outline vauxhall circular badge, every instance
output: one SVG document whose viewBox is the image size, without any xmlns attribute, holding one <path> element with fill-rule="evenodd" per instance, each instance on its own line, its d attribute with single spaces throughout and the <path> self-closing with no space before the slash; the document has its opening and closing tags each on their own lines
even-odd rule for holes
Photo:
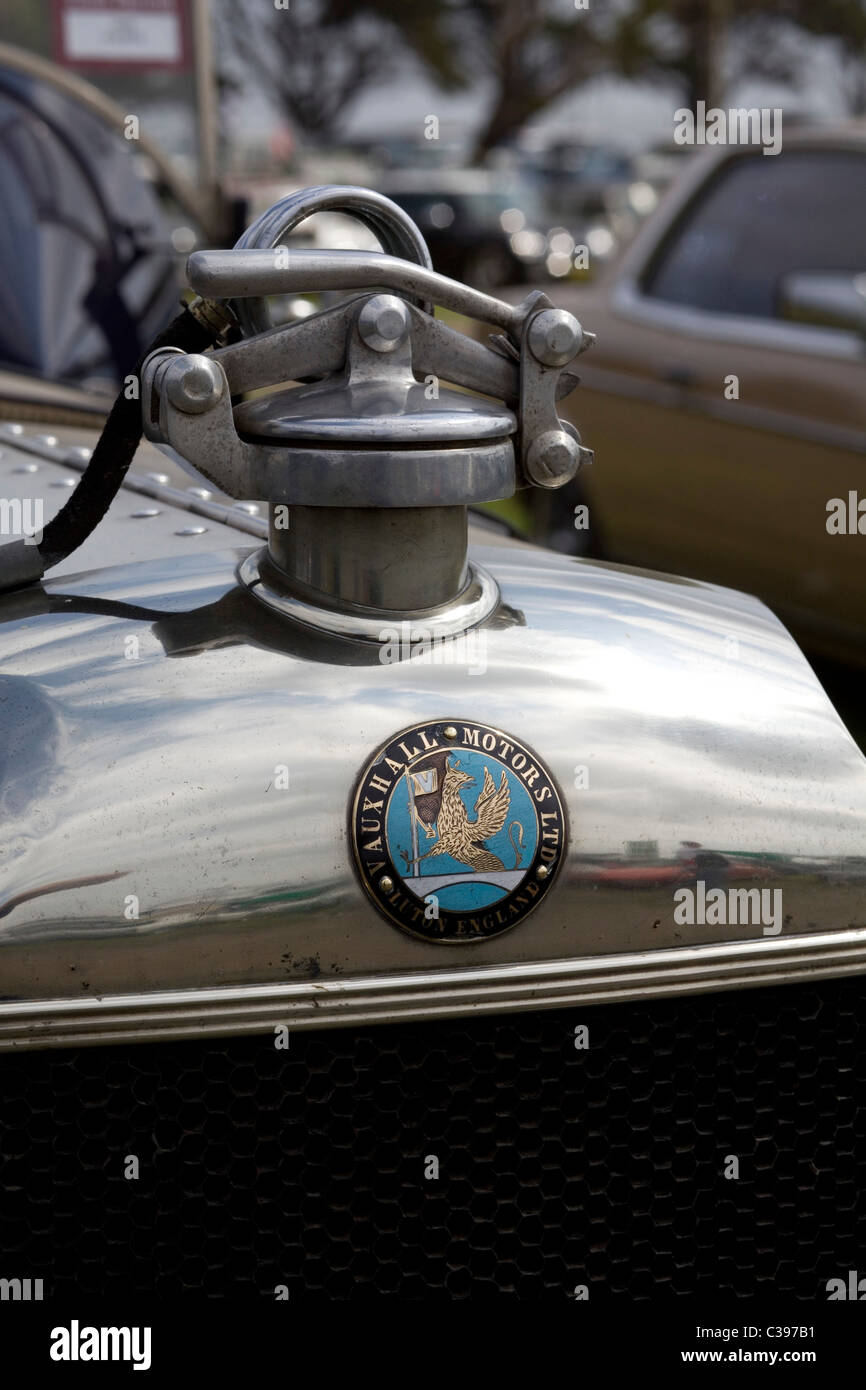
<svg viewBox="0 0 866 1390">
<path fill-rule="evenodd" d="M 450 944 L 490 939 L 516 925 L 539 904 L 552 885 L 566 848 L 566 823 L 558 788 L 543 762 L 526 745 L 509 734 L 476 722 L 443 721 L 416 725 L 396 735 L 369 760 L 359 779 L 351 813 L 351 835 L 355 859 L 365 888 L 377 907 L 403 930 L 429 941 Z"/>
</svg>

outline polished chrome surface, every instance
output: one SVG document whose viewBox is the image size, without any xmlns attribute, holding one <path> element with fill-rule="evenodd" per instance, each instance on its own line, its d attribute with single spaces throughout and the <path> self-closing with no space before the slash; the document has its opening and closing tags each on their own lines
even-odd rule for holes
<svg viewBox="0 0 866 1390">
<path fill-rule="evenodd" d="M 197 382 L 198 365 L 171 348 L 151 353 L 141 370 L 145 435 L 154 442 L 168 443 L 179 456 L 230 496 L 301 505 L 370 507 L 464 505 L 510 496 L 518 484 L 512 440 L 518 421 L 509 409 L 440 387 L 437 376 L 417 383 L 412 370 L 421 370 L 407 343 L 385 355 L 362 343 L 355 323 L 363 303 L 354 300 L 275 333 L 240 342 L 213 355 L 212 370 L 224 374 L 228 388 L 214 392 L 207 410 L 186 409 L 162 389 L 169 375 L 182 384 L 185 362 Z M 460 335 L 430 319 L 419 335 L 437 364 L 454 341 L 450 375 L 471 389 L 518 391 L 513 365 L 492 352 Z M 231 398 L 240 390 L 263 387 L 296 375 L 320 375 L 326 379 L 232 407 Z M 549 374 L 538 423 L 557 424 L 557 390 L 574 381 L 566 372 L 538 368 Z"/>
<path fill-rule="evenodd" d="M 743 949 L 762 979 L 789 979 L 800 969 L 862 970 L 866 907 L 866 765 L 785 629 L 759 601 L 712 586 L 543 553 L 522 545 L 478 545 L 470 554 L 496 577 L 504 603 L 483 627 L 431 649 L 393 646 L 388 661 L 374 645 L 321 634 L 272 615 L 235 582 L 233 556 L 191 555 L 83 575 L 3 598 L 0 610 L 3 853 L 0 871 L 0 973 L 8 1038 L 32 1036 L 36 1001 L 61 999 L 97 1020 L 104 999 L 107 1021 L 136 1010 L 109 997 L 247 985 L 263 989 L 268 1023 L 287 983 L 303 985 L 304 1010 L 359 983 L 359 1017 L 390 1016 L 399 982 L 377 989 L 374 977 L 402 977 L 428 1013 L 448 994 L 449 969 L 504 968 L 521 989 L 483 993 L 484 1007 L 516 1008 L 519 991 L 536 1006 L 571 997 L 552 982 L 598 967 L 601 991 L 624 990 L 718 988 L 738 980 L 732 948 Z M 401 728 L 428 719 L 482 719 L 529 742 L 557 778 L 570 819 L 569 854 L 550 896 L 515 932 L 470 946 L 430 945 L 399 932 L 369 904 L 352 868 L 345 817 L 358 774 L 373 750 Z M 782 893 L 783 919 L 776 937 L 755 926 L 681 926 L 674 918 L 674 887 L 707 880 Z M 150 999 L 141 1003 L 146 1035 L 198 1027 L 194 1017 Z M 221 1025 L 232 1032 L 232 1000 L 224 995 Z M 470 980 L 459 1007 L 473 1007 Z M 244 1004 L 238 1026 L 256 1022 Z"/>
<path fill-rule="evenodd" d="M 424 238 L 403 211 L 381 195 L 356 188 L 320 187 L 291 195 L 273 207 L 246 232 L 233 250 L 197 252 L 187 262 L 188 283 L 211 305 L 232 305 L 242 332 L 208 357 L 162 347 L 149 355 L 141 370 L 143 428 L 149 440 L 166 443 L 232 497 L 260 497 L 271 508 L 268 596 L 283 587 L 288 598 L 354 614 L 358 608 L 409 615 L 455 601 L 466 584 L 465 507 L 512 496 L 519 485 L 562 487 L 591 457 L 574 426 L 558 416 L 558 403 L 578 382 L 566 369 L 594 339 L 567 310 L 555 308 L 543 291 L 533 291 L 517 305 L 485 295 L 433 271 Z M 383 251 L 301 250 L 278 243 L 304 218 L 324 207 L 358 217 L 379 236 Z M 305 291 L 364 290 L 296 323 L 268 328 L 265 296 Z M 505 329 L 482 345 L 434 318 L 433 303 Z M 241 394 L 252 391 L 255 397 L 232 404 Z"/>
<path fill-rule="evenodd" d="M 423 383 L 415 381 L 409 369 L 385 381 L 380 378 L 342 385 L 330 380 L 303 391 L 294 389 L 254 399 L 235 408 L 234 421 L 243 438 L 318 441 L 329 444 L 382 442 L 391 445 L 427 442 L 445 445 L 452 441 L 505 439 L 516 432 L 516 419 L 511 411 L 489 402 L 482 403 L 470 395 L 440 387 L 435 398 L 430 398 Z"/>
<path fill-rule="evenodd" d="M 275 523 L 273 507 L 268 550 L 271 585 L 309 604 L 345 610 L 359 608 L 397 615 L 454 603 L 468 585 L 466 507 L 450 506 L 433 508 L 339 508 L 293 507 L 288 528 L 282 529 Z"/>
<path fill-rule="evenodd" d="M 428 269 L 433 265 L 426 243 L 414 223 L 398 205 L 375 191 L 351 185 L 322 185 L 295 191 L 271 207 L 244 232 L 237 244 L 238 250 L 274 248 L 307 218 L 319 212 L 338 211 L 353 217 L 373 232 L 385 252 Z M 232 306 L 246 336 L 266 330 L 271 322 L 266 302 L 261 299 L 248 298 L 239 300 Z"/>
<path fill-rule="evenodd" d="M 528 311 L 526 301 L 515 306 L 444 276 L 427 267 L 391 255 L 343 249 L 324 250 L 286 249 L 285 258 L 276 257 L 271 250 L 242 248 L 239 242 L 236 251 L 194 251 L 186 264 L 189 283 L 196 292 L 211 299 L 260 299 L 293 291 L 297 292 L 363 289 L 376 284 L 420 298 L 424 297 L 447 308 L 512 332 L 521 330 Z"/>
<path fill-rule="evenodd" d="M 321 602 L 306 601 L 300 594 L 289 591 L 284 584 L 275 585 L 267 579 L 271 568 L 267 563 L 267 551 L 259 551 L 247 556 L 238 568 L 239 581 L 260 601 L 278 613 L 315 630 L 324 636 L 334 636 L 381 644 L 384 631 L 398 630 L 402 640 L 412 643 L 454 637 L 478 626 L 493 615 L 500 603 L 500 593 L 495 580 L 481 565 L 475 564 L 468 567 L 466 583 L 458 597 L 436 609 L 371 613 L 369 609 L 355 607 L 338 609 L 323 606 Z"/>
<path fill-rule="evenodd" d="M 401 449 L 390 446 L 331 447 L 293 445 L 290 467 L 286 468 L 286 445 L 267 449 L 269 482 L 265 491 L 272 504 L 282 503 L 289 506 L 350 507 L 383 509 L 475 505 L 511 494 L 516 486 L 514 450 L 510 438 L 490 443 L 470 443 L 460 448 L 432 445 Z M 321 503 L 325 486 L 329 494 L 329 504 Z"/>
</svg>

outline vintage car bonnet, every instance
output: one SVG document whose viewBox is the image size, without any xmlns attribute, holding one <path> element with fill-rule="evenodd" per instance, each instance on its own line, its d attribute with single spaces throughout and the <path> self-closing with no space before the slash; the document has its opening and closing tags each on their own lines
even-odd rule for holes
<svg viewBox="0 0 866 1390">
<path fill-rule="evenodd" d="M 316 189 L 293 195 L 255 224 L 233 251 L 198 253 L 188 263 L 196 314 L 213 327 L 213 351 L 158 347 L 139 373 L 149 464 L 128 474 L 100 528 L 51 573 L 0 596 L 0 994 L 0 1046 L 106 1041 L 514 1009 L 697 991 L 860 971 L 866 967 L 866 763 L 786 629 L 758 600 L 710 585 L 547 552 L 467 520 L 467 509 L 527 486 L 559 487 L 592 458 L 556 405 L 577 383 L 572 364 L 593 336 L 539 292 L 512 306 L 435 275 L 418 229 L 390 202 L 362 189 Z M 88 450 L 6 425 L 0 464 L 3 494 L 10 500 L 87 470 Z M 281 238 L 322 206 L 353 212 L 379 235 L 384 254 L 286 250 Z M 334 300 L 315 315 L 274 328 L 263 297 L 317 290 Z M 433 314 L 432 303 L 494 327 L 484 346 Z M 171 485 L 179 457 L 208 482 L 189 491 Z M 154 444 L 171 460 L 153 471 Z"/>
</svg>

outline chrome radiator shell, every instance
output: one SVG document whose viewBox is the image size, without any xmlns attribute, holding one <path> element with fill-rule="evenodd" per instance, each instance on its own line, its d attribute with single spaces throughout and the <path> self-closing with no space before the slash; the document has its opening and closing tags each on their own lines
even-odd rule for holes
<svg viewBox="0 0 866 1390">
<path fill-rule="evenodd" d="M 268 614 L 236 581 L 245 550 L 162 559 L 54 579 L 42 590 L 10 595 L 0 605 L 4 848 L 0 878 L 0 1045 L 250 1031 L 283 1020 L 306 1026 L 696 991 L 866 969 L 866 878 L 862 857 L 866 819 L 866 765 L 805 659 L 777 619 L 758 600 L 708 585 L 550 553 L 474 531 L 470 557 L 496 578 L 504 604 L 495 618 L 453 648 L 383 664 L 374 645 L 329 638 Z M 372 908 L 356 878 L 347 836 L 347 809 L 360 768 L 374 749 L 403 727 L 427 719 L 481 720 L 527 740 L 551 769 L 564 797 L 570 827 L 568 858 L 547 900 L 519 926 L 495 939 L 457 946 L 433 945 L 402 935 Z M 758 887 L 783 891 L 784 927 L 777 937 L 752 926 L 677 926 L 671 887 L 627 872 L 649 841 L 651 862 L 675 871 L 684 841 L 756 864 Z M 276 767 L 290 771 L 287 791 L 273 786 Z M 124 915 L 130 894 L 138 900 L 138 918 Z"/>
</svg>

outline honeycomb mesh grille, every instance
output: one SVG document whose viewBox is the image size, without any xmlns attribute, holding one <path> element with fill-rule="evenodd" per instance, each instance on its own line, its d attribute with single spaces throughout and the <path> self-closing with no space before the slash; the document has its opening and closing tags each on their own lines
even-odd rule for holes
<svg viewBox="0 0 866 1390">
<path fill-rule="evenodd" d="M 849 980 L 668 1001 L 293 1035 L 287 1052 L 266 1037 L 7 1055 L 0 1059 L 0 1236 L 5 1276 L 44 1277 L 46 1293 L 133 1291 L 143 1293 L 268 1294 L 284 1283 L 292 1296 L 382 1294 L 459 1297 L 506 1292 L 528 1297 L 566 1294 L 578 1284 L 635 1299 L 670 1293 L 782 1294 L 814 1299 L 829 1278 L 862 1265 L 866 1244 L 864 985 Z M 730 1154 L 740 1157 L 740 1179 L 726 1180 L 722 1171 Z M 127 1154 L 141 1162 L 137 1181 L 123 1177 Z M 589 1026 L 589 1049 L 576 1050 L 574 1029 Z M 439 1159 L 439 1180 L 423 1176 L 428 1156 Z"/>
</svg>

